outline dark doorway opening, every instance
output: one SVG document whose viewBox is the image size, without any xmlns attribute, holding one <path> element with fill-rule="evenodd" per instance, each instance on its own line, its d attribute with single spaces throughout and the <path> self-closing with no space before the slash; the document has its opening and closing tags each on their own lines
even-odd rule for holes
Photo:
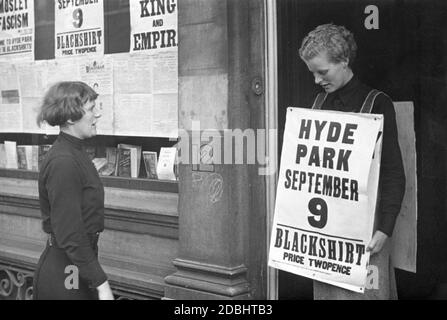
<svg viewBox="0 0 447 320">
<path fill-rule="evenodd" d="M 281 152 L 286 107 L 309 107 L 319 89 L 314 83 L 313 78 L 299 58 L 298 51 L 303 37 L 317 25 L 331 22 L 345 26 L 354 33 L 359 49 L 357 58 L 353 66 L 354 72 L 367 84 L 385 92 L 395 101 L 414 101 L 414 118 L 416 135 L 418 194 L 418 216 L 417 273 L 411 273 L 396 269 L 396 276 L 399 299 L 447 299 L 447 187 L 446 183 L 447 169 L 447 1 L 390 0 L 374 1 L 379 11 L 379 29 L 369 29 L 365 28 L 366 8 L 372 2 L 360 0 L 277 0 L 278 42 L 278 95 L 279 157 Z M 287 272 L 279 271 L 279 299 L 313 299 L 312 281 Z"/>
</svg>

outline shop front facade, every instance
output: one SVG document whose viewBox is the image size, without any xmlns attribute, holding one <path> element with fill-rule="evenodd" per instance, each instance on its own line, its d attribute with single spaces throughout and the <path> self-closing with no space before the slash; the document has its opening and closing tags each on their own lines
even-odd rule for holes
<svg viewBox="0 0 447 320">
<path fill-rule="evenodd" d="M 446 61 L 441 53 L 446 46 L 442 15 L 447 7 L 438 1 L 429 1 L 430 5 L 422 6 L 417 1 L 395 0 L 369 2 L 365 1 L 247 0 L 170 0 L 162 3 L 178 5 L 178 139 L 163 137 L 127 137 L 106 135 L 98 141 L 108 145 L 119 143 L 139 144 L 153 151 L 176 144 L 179 161 L 176 181 L 103 177 L 105 189 L 105 229 L 100 239 L 100 260 L 118 299 L 313 299 L 312 280 L 268 267 L 268 255 L 286 107 L 309 107 L 317 89 L 310 73 L 298 57 L 298 49 L 304 35 L 319 24 L 330 22 L 344 25 L 354 32 L 360 49 L 354 69 L 365 82 L 386 92 L 396 101 L 413 101 L 417 159 L 418 245 L 417 273 L 397 272 L 399 294 L 402 298 L 430 297 L 445 280 L 442 274 L 446 264 L 445 235 L 440 231 L 446 220 L 444 195 L 446 186 L 445 113 L 441 105 L 445 97 Z M 33 273 L 46 241 L 41 226 L 37 189 L 37 172 L 1 168 L 0 173 L 0 257 L 0 295 L 7 299 L 31 298 Z M 106 6 L 105 24 L 109 37 L 117 37 L 104 51 L 109 54 L 120 53 L 123 40 L 129 32 L 129 1 L 110 1 Z M 48 39 L 54 32 L 54 16 L 44 14 L 51 9 L 36 6 L 36 52 L 48 50 Z M 43 144 L 53 139 L 43 134 L 1 132 L 1 141 L 17 139 L 17 144 Z M 442 50 L 431 50 L 441 44 Z"/>
<path fill-rule="evenodd" d="M 177 180 L 148 179 L 143 176 L 133 179 L 111 176 L 102 178 L 105 189 L 105 229 L 100 238 L 100 261 L 109 277 L 112 288 L 118 299 L 188 299 L 211 298 L 234 299 L 266 298 L 266 265 L 264 187 L 264 176 L 258 177 L 255 166 L 194 164 L 178 165 Z M 178 132 L 192 149 L 197 147 L 192 138 L 191 124 L 197 123 L 204 129 L 222 130 L 230 128 L 262 128 L 265 121 L 264 104 L 264 2 L 258 1 L 160 1 L 164 9 L 178 5 Z M 32 297 L 32 281 L 38 260 L 48 237 L 42 232 L 37 187 L 38 172 L 18 169 L 1 168 L 0 247 L 1 296 L 6 299 L 28 299 Z M 130 30 L 129 13 L 129 1 L 104 1 L 105 54 L 112 56 L 133 47 L 128 38 Z M 35 4 L 36 33 L 35 54 L 39 60 L 55 60 L 55 48 L 58 44 L 52 39 L 55 27 L 54 2 Z M 95 138 L 89 145 L 97 143 L 109 146 L 124 143 L 143 146 L 143 150 L 159 151 L 163 147 L 171 147 L 180 141 L 176 137 L 108 134 Z M 2 141 L 14 141 L 19 145 L 51 144 L 56 135 L 15 132 L 2 132 Z"/>
</svg>

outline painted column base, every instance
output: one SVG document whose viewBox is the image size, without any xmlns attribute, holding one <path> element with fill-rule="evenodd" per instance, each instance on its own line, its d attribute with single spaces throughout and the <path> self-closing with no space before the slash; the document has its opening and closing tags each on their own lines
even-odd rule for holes
<svg viewBox="0 0 447 320">
<path fill-rule="evenodd" d="M 200 299 L 205 300 L 220 300 L 239 300 L 250 299 L 249 292 L 249 284 L 246 278 L 247 268 L 243 265 L 235 267 L 226 267 L 191 261 L 180 259 L 174 259 L 173 264 L 177 267 L 177 272 L 165 278 L 166 285 L 165 294 L 165 299 L 192 300 Z"/>
</svg>

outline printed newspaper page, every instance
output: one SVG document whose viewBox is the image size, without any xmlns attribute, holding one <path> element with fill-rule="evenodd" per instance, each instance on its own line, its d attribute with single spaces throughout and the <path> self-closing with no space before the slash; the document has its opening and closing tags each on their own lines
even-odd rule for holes
<svg viewBox="0 0 447 320">
<path fill-rule="evenodd" d="M 151 136 L 152 112 L 153 106 L 152 95 L 148 94 L 117 94 L 114 98 L 115 114 L 114 112 L 115 124 L 115 134 L 124 136 L 128 135 L 137 136 Z"/>
<path fill-rule="evenodd" d="M 97 100 L 95 101 L 97 110 L 102 115 L 97 124 L 97 134 L 105 134 L 112 135 L 114 132 L 114 120 L 113 113 L 114 115 L 113 96 L 113 65 L 112 61 L 108 56 L 103 58 L 93 59 L 79 59 L 79 65 L 80 79 L 92 88 L 99 94 Z"/>
<path fill-rule="evenodd" d="M 20 94 L 18 77 L 15 66 L 8 63 L 0 63 L 0 132 L 22 132 L 22 113 L 21 98 Z"/>
<path fill-rule="evenodd" d="M 23 114 L 23 132 L 32 133 L 45 133 L 44 127 L 39 127 L 36 122 L 39 107 L 42 102 L 46 87 L 47 77 L 48 79 L 47 61 L 43 60 L 42 61 L 28 62 L 22 62 L 15 65 L 17 71 L 20 89 L 21 99 Z"/>
<path fill-rule="evenodd" d="M 115 97 L 114 111 L 115 135 L 132 135 L 132 132 L 142 132 L 136 135 L 142 135 L 144 131 L 148 136 L 159 137 L 178 137 L 178 65 L 176 52 L 165 52 L 152 55 L 115 54 L 112 58 L 113 66 L 113 82 Z M 141 96 L 144 96 L 145 104 L 122 104 L 124 98 L 127 102 L 131 101 L 141 101 Z M 140 107 L 147 108 L 138 111 Z M 137 120 L 140 124 L 133 123 Z M 150 123 L 142 123 L 150 120 Z"/>
</svg>

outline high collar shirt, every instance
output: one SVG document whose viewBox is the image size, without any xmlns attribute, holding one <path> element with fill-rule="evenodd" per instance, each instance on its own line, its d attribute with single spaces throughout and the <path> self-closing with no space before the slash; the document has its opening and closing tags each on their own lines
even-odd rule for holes
<svg viewBox="0 0 447 320">
<path fill-rule="evenodd" d="M 400 211 L 403 198 L 405 191 L 405 176 L 402 158 L 398 140 L 396 117 L 394 106 L 390 98 L 386 95 L 382 93 L 376 97 L 371 113 L 376 114 L 382 114 L 384 117 L 383 136 L 381 164 L 379 180 L 380 196 L 379 212 L 377 225 L 377 229 L 390 236 L 392 235 L 396 219 Z M 321 108 L 323 110 L 328 110 L 348 112 L 359 112 L 368 94 L 373 89 L 364 84 L 354 75 L 347 84 L 341 88 L 333 92 L 328 94 Z"/>
<path fill-rule="evenodd" d="M 78 267 L 80 277 L 86 281 L 91 287 L 97 287 L 108 279 L 98 261 L 96 247 L 91 243 L 92 236 L 104 230 L 104 189 L 96 169 L 84 149 L 83 140 L 61 132 L 53 145 L 48 152 L 41 165 L 38 182 L 43 231 L 54 236 L 57 246 L 65 251 L 72 263 Z"/>
</svg>

